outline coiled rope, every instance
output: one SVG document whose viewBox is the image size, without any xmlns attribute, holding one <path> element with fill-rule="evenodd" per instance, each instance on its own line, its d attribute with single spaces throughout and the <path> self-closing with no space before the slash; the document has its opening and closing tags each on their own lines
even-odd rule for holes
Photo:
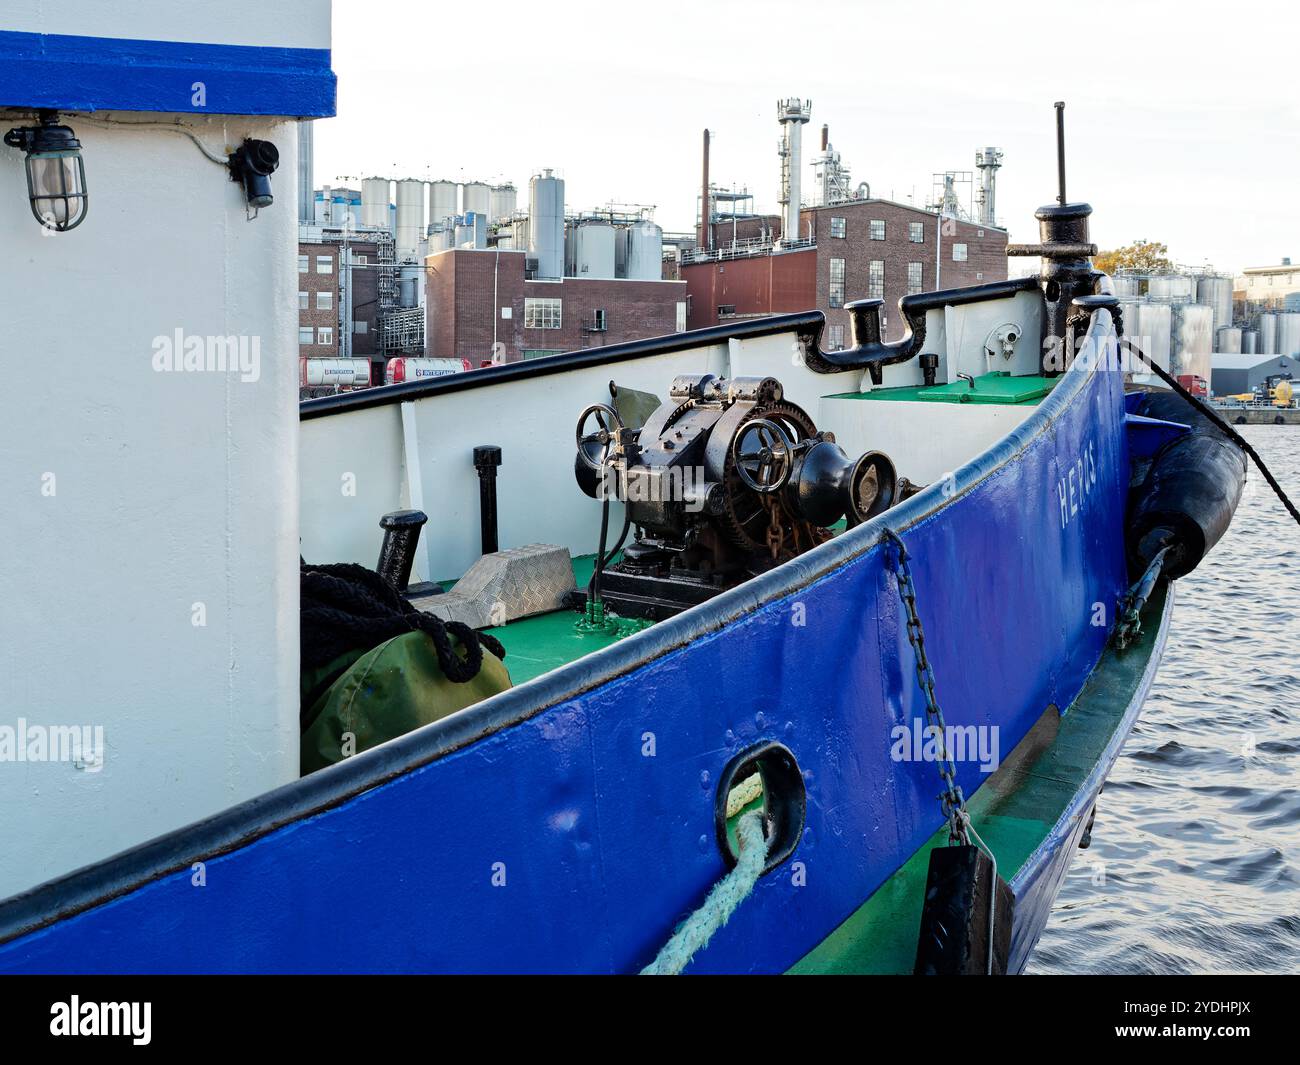
<svg viewBox="0 0 1300 1065">
<path fill-rule="evenodd" d="M 641 975 L 679 975 L 697 952 L 705 947 L 716 932 L 726 924 L 741 902 L 751 894 L 764 869 L 768 848 L 764 836 L 764 818 L 761 811 L 755 810 L 741 816 L 737 824 L 736 833 L 739 852 L 735 867 L 716 884 L 700 907 L 681 924 L 653 961 L 641 971 Z"/>
<path fill-rule="evenodd" d="M 301 661 L 303 670 L 322 667 L 350 651 L 370 649 L 388 639 L 416 630 L 427 634 L 433 642 L 441 670 L 448 680 L 464 684 L 479 674 L 484 647 L 499 658 L 505 658 L 504 648 L 493 636 L 478 632 L 461 622 L 446 621 L 416 609 L 376 573 L 358 564 L 301 565 Z M 452 635 L 464 651 L 463 658 L 451 644 Z"/>
</svg>

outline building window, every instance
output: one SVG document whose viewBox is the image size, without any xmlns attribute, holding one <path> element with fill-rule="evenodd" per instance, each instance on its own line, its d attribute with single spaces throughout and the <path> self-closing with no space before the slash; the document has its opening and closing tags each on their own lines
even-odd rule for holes
<svg viewBox="0 0 1300 1065">
<path fill-rule="evenodd" d="M 316 256 L 316 274 L 329 274 L 333 273 L 333 260 L 331 256 Z"/>
<path fill-rule="evenodd" d="M 717 313 L 718 317 L 724 317 L 729 315 L 733 315 L 736 313 L 736 309 L 735 305 L 719 305 L 717 308 Z"/>
<path fill-rule="evenodd" d="M 985 231 L 982 229 L 978 229 L 977 236 L 981 238 L 985 236 Z"/>
<path fill-rule="evenodd" d="M 298 255 L 298 272 L 304 274 L 308 272 L 309 257 L 306 255 Z"/>
<path fill-rule="evenodd" d="M 316 294 L 316 310 L 329 310 L 333 308 L 333 291 L 318 291 Z"/>
<path fill-rule="evenodd" d="M 355 265 L 368 265 L 368 255 L 354 255 L 353 260 Z"/>
<path fill-rule="evenodd" d="M 952 261 L 968 261 L 968 246 L 964 243 L 955 243 L 952 247 Z"/>
<path fill-rule="evenodd" d="M 676 306 L 676 331 L 681 332 L 685 331 L 687 327 L 687 305 L 686 301 L 677 301 Z"/>
<path fill-rule="evenodd" d="M 605 309 L 593 309 L 592 330 L 596 332 L 603 332 L 607 331 L 607 313 Z"/>
<path fill-rule="evenodd" d="M 522 355 L 525 360 L 539 358 L 563 353 L 561 349 L 524 349 Z"/>
<path fill-rule="evenodd" d="M 842 217 L 831 217 L 830 222 L 830 237 L 843 240 L 846 236 L 846 219 Z"/>
<path fill-rule="evenodd" d="M 843 307 L 845 299 L 845 260 L 841 258 L 832 258 L 829 262 L 829 307 L 834 308 Z"/>
<path fill-rule="evenodd" d="M 844 341 L 845 331 L 843 325 L 832 325 L 828 327 L 828 350 L 833 351 L 843 350 L 844 346 Z"/>
<path fill-rule="evenodd" d="M 923 291 L 923 264 L 920 262 L 908 262 L 907 285 L 907 294 L 915 294 Z"/>
<path fill-rule="evenodd" d="M 884 220 L 872 219 L 869 224 L 869 236 L 871 240 L 877 240 L 882 241 L 886 239 L 886 224 Z"/>
<path fill-rule="evenodd" d="M 309 326 L 299 327 L 299 345 L 310 345 L 314 343 L 314 329 Z"/>
<path fill-rule="evenodd" d="M 318 327 L 317 332 L 317 343 L 320 345 L 333 345 L 333 331 L 332 327 Z"/>
<path fill-rule="evenodd" d="M 868 282 L 868 298 L 878 298 L 883 299 L 885 294 L 884 277 L 884 262 L 880 260 L 874 260 L 869 263 Z"/>
<path fill-rule="evenodd" d="M 524 327 L 532 329 L 560 329 L 562 324 L 562 300 L 555 298 L 525 298 L 525 304 Z"/>
<path fill-rule="evenodd" d="M 911 222 L 909 225 L 909 241 L 913 243 L 924 243 L 925 237 L 924 226 L 924 222 Z"/>
<path fill-rule="evenodd" d="M 298 304 L 300 310 L 306 310 L 309 308 L 308 293 L 304 291 L 299 291 L 298 296 Z"/>
</svg>

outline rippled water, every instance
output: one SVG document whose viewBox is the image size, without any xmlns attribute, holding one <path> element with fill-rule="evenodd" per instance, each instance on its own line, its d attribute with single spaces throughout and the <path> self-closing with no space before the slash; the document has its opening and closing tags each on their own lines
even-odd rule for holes
<svg viewBox="0 0 1300 1065">
<path fill-rule="evenodd" d="M 1036 973 L 1300 972 L 1300 532 L 1253 466 L 1242 503 L 1229 533 L 1197 571 L 1179 582 L 1169 643 L 1155 686 L 1100 798 L 1090 850 L 1077 854 L 1028 971 Z M 1300 427 L 1240 426 L 1292 499 L 1300 504 Z"/>
</svg>

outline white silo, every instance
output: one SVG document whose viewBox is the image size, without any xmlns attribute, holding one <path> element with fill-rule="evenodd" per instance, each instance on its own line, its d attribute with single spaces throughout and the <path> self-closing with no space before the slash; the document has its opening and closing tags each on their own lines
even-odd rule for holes
<svg viewBox="0 0 1300 1065">
<path fill-rule="evenodd" d="M 1243 350 L 1243 331 L 1239 328 L 1229 326 L 1218 329 L 1215 334 L 1217 338 L 1215 349 L 1217 353 L 1232 354 L 1240 354 Z"/>
<path fill-rule="evenodd" d="M 574 238 L 574 276 L 580 278 L 613 279 L 616 275 L 615 229 L 611 224 L 601 221 L 584 221 L 576 227 Z"/>
<path fill-rule="evenodd" d="M 492 205 L 491 188 L 483 182 L 471 182 L 462 186 L 462 214 L 467 215 L 471 213 L 489 215 Z"/>
<path fill-rule="evenodd" d="M 1148 294 L 1152 299 L 1173 300 L 1194 299 L 1196 290 L 1194 277 L 1182 275 L 1157 275 L 1150 278 L 1148 284 Z"/>
<path fill-rule="evenodd" d="M 1295 356 L 1300 355 L 1300 312 L 1286 312 L 1277 315 L 1277 349 L 1276 354 L 1284 356 Z"/>
<path fill-rule="evenodd" d="M 1122 298 L 1137 297 L 1140 293 L 1139 278 L 1132 275 L 1118 275 L 1111 278 L 1116 295 Z"/>
<path fill-rule="evenodd" d="M 1198 303 L 1209 305 L 1214 308 L 1214 325 L 1216 330 L 1233 325 L 1233 281 L 1230 277 L 1216 276 L 1206 276 L 1197 279 L 1196 290 L 1196 299 Z"/>
<path fill-rule="evenodd" d="M 627 250 L 624 276 L 629 279 L 642 280 L 662 280 L 663 234 L 661 227 L 654 222 L 642 221 L 626 229 Z"/>
<path fill-rule="evenodd" d="M 1277 341 L 1277 319 L 1275 314 L 1269 313 L 1260 314 L 1258 322 L 1258 330 L 1260 335 L 1259 348 L 1259 354 L 1272 355 L 1278 354 Z"/>
<path fill-rule="evenodd" d="M 370 177 L 362 180 L 361 224 L 368 227 L 383 228 L 389 224 L 389 180 L 385 178 Z"/>
<path fill-rule="evenodd" d="M 1244 330 L 1242 336 L 1242 354 L 1258 354 L 1259 340 L 1257 331 L 1253 330 Z"/>
<path fill-rule="evenodd" d="M 533 176 L 530 183 L 530 199 L 527 253 L 537 261 L 536 276 L 546 278 L 559 278 L 563 276 L 565 235 L 564 224 L 564 180 L 555 176 L 549 168 L 541 174 Z"/>
<path fill-rule="evenodd" d="M 401 179 L 396 184 L 396 204 L 397 208 L 395 242 L 397 257 L 402 260 L 412 260 L 416 258 L 421 240 L 425 233 L 424 222 L 424 187 L 422 181 L 415 179 Z"/>
<path fill-rule="evenodd" d="M 1209 382 L 1211 375 L 1211 356 L 1214 348 L 1213 311 L 1211 307 L 1189 303 L 1175 303 L 1170 306 L 1171 320 L 1170 373 L 1174 375 L 1196 375 Z"/>
<path fill-rule="evenodd" d="M 428 199 L 429 205 L 429 223 L 432 227 L 458 215 L 458 185 L 454 182 L 441 179 L 430 182 Z"/>
<path fill-rule="evenodd" d="M 1121 300 L 1125 335 L 1136 340 L 1144 352 L 1158 365 L 1166 370 L 1170 369 L 1173 324 L 1172 319 L 1172 305 L 1167 303 L 1157 303 L 1140 300 Z"/>
<path fill-rule="evenodd" d="M 511 218 L 517 209 L 517 191 L 514 185 L 510 183 L 494 186 L 490 189 L 490 221 L 494 222 L 507 220 Z"/>
</svg>

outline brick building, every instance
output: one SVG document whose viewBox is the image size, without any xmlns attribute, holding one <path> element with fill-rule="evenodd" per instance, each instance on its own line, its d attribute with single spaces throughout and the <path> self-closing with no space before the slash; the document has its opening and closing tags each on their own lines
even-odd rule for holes
<svg viewBox="0 0 1300 1065">
<path fill-rule="evenodd" d="M 384 360 L 378 348 L 378 245 L 371 241 L 358 240 L 355 232 L 329 227 L 300 226 L 298 258 L 299 355 L 312 358 L 365 357 L 378 364 L 372 371 L 372 380 L 382 380 Z"/>
<path fill-rule="evenodd" d="M 488 249 L 454 249 L 432 254 L 426 260 L 426 354 L 431 357 L 462 357 L 477 366 L 493 359 L 494 345 L 500 345 L 501 361 L 507 362 L 671 333 L 686 329 L 687 287 L 684 281 L 565 278 L 561 280 L 526 280 L 524 251 Z"/>
<path fill-rule="evenodd" d="M 885 200 L 866 200 L 802 209 L 800 237 L 786 249 L 773 247 L 781 232 L 781 219 L 773 215 L 715 224 L 712 252 L 699 251 L 682 262 L 681 274 L 689 294 L 688 326 L 693 329 L 713 325 L 730 318 L 817 309 L 826 313 L 827 329 L 822 345 L 833 350 L 849 343 L 849 317 L 842 305 L 858 298 L 876 297 L 885 299 L 884 337 L 893 341 L 905 333 L 905 325 L 896 309 L 898 299 L 910 293 L 958 287 L 1007 279 L 1006 230 L 939 216 L 930 211 Z"/>
</svg>

